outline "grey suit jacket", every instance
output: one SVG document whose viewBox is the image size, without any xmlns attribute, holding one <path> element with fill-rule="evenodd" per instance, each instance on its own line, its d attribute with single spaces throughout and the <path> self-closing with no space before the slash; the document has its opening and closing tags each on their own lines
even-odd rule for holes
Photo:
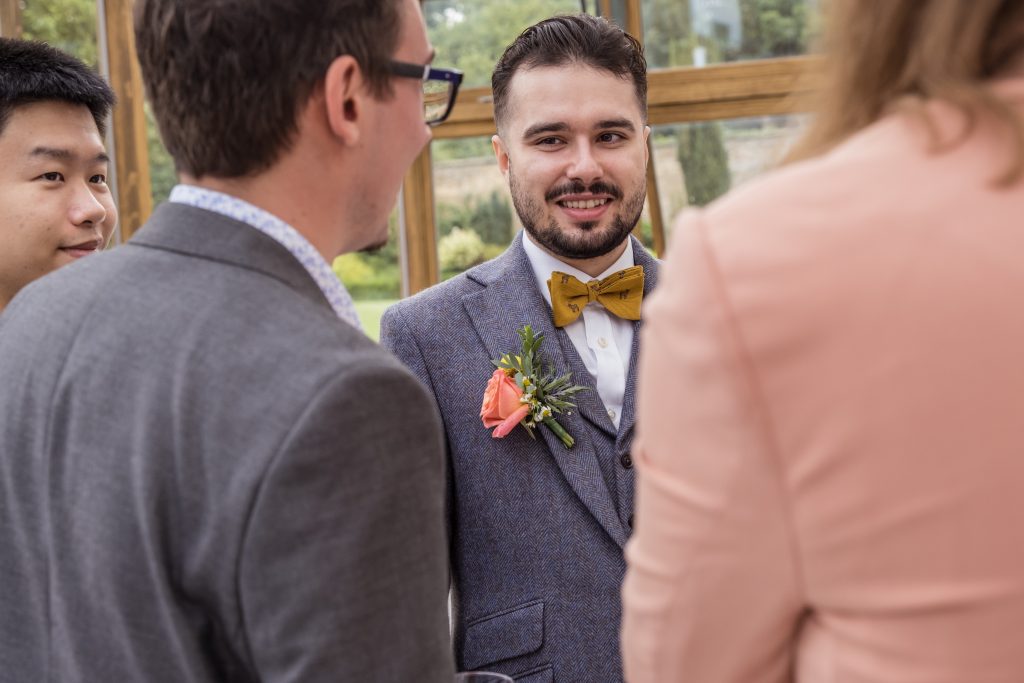
<svg viewBox="0 0 1024 683">
<path fill-rule="evenodd" d="M 216 214 L 181 205 L 163 205 L 130 243 L 61 270 L 25 288 L 0 319 L 0 680 L 36 682 L 395 681 L 451 682 L 452 667 L 446 610 L 448 571 L 445 548 L 443 448 L 439 422 L 430 397 L 408 371 L 367 338 L 338 319 L 309 275 L 286 250 L 254 229 Z"/>
<path fill-rule="evenodd" d="M 633 476 L 630 452 L 634 421 L 634 392 L 637 333 L 619 430 L 610 421 L 589 373 L 565 332 L 553 327 L 550 310 L 538 288 L 519 235 L 504 255 L 390 308 L 382 320 L 382 343 L 404 361 L 437 398 L 447 434 L 450 463 L 449 504 L 457 666 L 464 670 L 485 669 L 511 674 L 521 683 L 608 683 L 622 681 L 619 647 L 620 585 L 624 572 L 623 548 L 632 524 Z M 561 375 L 571 371 L 575 382 L 591 389 L 577 395 L 578 410 L 558 418 L 577 441 L 569 450 L 544 427 L 533 441 L 520 427 L 503 439 L 494 439 L 478 417 L 485 386 L 494 368 L 490 361 L 521 347 L 516 331 L 527 323 L 546 336 L 541 351 Z M 656 286 L 657 264 L 633 239 L 634 257 L 645 269 L 645 292 Z"/>
</svg>

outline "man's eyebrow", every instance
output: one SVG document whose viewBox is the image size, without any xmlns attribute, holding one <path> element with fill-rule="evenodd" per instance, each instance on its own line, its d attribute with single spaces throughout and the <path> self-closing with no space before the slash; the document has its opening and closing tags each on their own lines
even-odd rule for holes
<svg viewBox="0 0 1024 683">
<path fill-rule="evenodd" d="M 625 129 L 632 132 L 635 132 L 636 128 L 630 119 L 611 119 L 598 122 L 596 127 L 599 129 L 610 129 L 614 128 Z"/>
<path fill-rule="evenodd" d="M 527 128 L 523 135 L 523 139 L 528 139 L 541 134 L 547 133 L 564 132 L 570 129 L 569 125 L 564 122 L 547 122 L 533 125 Z M 636 128 L 632 121 L 624 118 L 622 119 L 611 119 L 599 121 L 595 126 L 596 130 L 617 129 L 621 129 L 635 132 Z"/>
<path fill-rule="evenodd" d="M 40 146 L 34 148 L 29 155 L 31 157 L 38 157 L 40 156 L 62 161 L 70 161 L 74 159 L 75 155 L 72 151 L 67 149 Z"/>
<path fill-rule="evenodd" d="M 29 155 L 31 157 L 44 157 L 55 160 L 68 162 L 76 160 L 77 156 L 74 152 L 68 149 L 40 146 L 34 148 Z M 93 162 L 110 163 L 110 156 L 105 152 L 99 152 L 92 160 Z"/>
<path fill-rule="evenodd" d="M 523 132 L 523 138 L 526 139 L 545 133 L 562 132 L 569 130 L 568 124 L 561 122 L 538 123 L 529 127 Z"/>
</svg>

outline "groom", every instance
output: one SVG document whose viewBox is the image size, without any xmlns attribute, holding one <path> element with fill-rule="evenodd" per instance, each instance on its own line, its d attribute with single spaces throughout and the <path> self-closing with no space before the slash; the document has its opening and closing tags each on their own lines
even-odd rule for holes
<svg viewBox="0 0 1024 683">
<path fill-rule="evenodd" d="M 631 457 L 640 297 L 654 287 L 658 265 L 630 235 L 643 210 L 647 158 L 646 67 L 640 46 L 630 36 L 601 19 L 583 15 L 554 17 L 527 29 L 505 52 L 491 77 L 498 134 L 491 140 L 525 230 L 502 256 L 388 309 L 382 322 L 382 342 L 410 367 L 436 396 L 447 430 L 450 463 L 449 516 L 457 667 L 504 672 L 522 683 L 561 681 L 621 682 L 618 637 L 623 550 L 632 526 L 634 476 Z M 587 388 L 573 397 L 578 407 L 556 416 L 576 443 L 569 449 L 544 425 L 535 431 L 536 441 L 520 426 L 498 439 L 481 422 L 481 401 L 496 358 L 521 350 L 517 330 L 526 325 L 545 336 L 539 352 L 562 375 Z M 630 268 L 625 288 L 618 273 Z M 557 320 L 552 320 L 552 281 Z"/>
</svg>

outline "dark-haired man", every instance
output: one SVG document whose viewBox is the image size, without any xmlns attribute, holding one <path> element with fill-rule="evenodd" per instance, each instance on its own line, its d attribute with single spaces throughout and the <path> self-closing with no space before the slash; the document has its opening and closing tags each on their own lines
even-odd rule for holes
<svg viewBox="0 0 1024 683">
<path fill-rule="evenodd" d="M 505 51 L 492 76 L 497 133 L 492 142 L 525 230 L 500 257 L 391 308 L 383 318 L 382 339 L 436 395 L 447 430 L 451 473 L 449 507 L 457 664 L 463 668 L 497 670 L 529 683 L 560 681 L 608 683 L 622 681 L 618 642 L 620 584 L 625 568 L 623 549 L 632 525 L 633 491 L 631 448 L 640 299 L 656 284 L 657 264 L 631 235 L 644 203 L 647 154 L 646 65 L 639 45 L 624 32 L 601 19 L 584 15 L 556 17 L 529 28 Z M 527 325 L 545 336 L 540 351 L 559 374 L 588 389 L 572 397 L 579 407 L 555 417 L 576 441 L 571 449 L 543 423 L 535 428 L 536 441 L 519 425 L 502 438 L 493 438 L 480 417 L 493 424 L 518 404 L 513 387 L 499 376 L 489 385 L 495 358 L 520 352 L 518 330 Z M 491 400 L 481 409 L 486 384 L 511 400 Z"/>
<path fill-rule="evenodd" d="M 107 83 L 78 59 L 42 43 L 0 38 L 0 216 L 0 237 L 5 245 L 0 251 L 0 312 L 26 284 L 68 263 L 101 250 L 108 242 L 117 224 L 117 213 L 106 181 L 108 160 L 103 141 L 107 116 L 116 98 Z"/>
<path fill-rule="evenodd" d="M 430 137 L 427 123 L 442 117 L 453 96 L 424 101 L 425 79 L 456 83 L 458 74 L 426 68 L 432 57 L 418 0 L 136 0 L 135 15 L 138 55 L 154 113 L 182 182 L 130 242 L 26 286 L 0 318 L 0 678 L 13 681 L 290 682 L 342 681 L 451 683 L 453 671 L 447 620 L 443 448 L 438 416 L 427 392 L 404 367 L 359 331 L 350 299 L 328 265 L 336 255 L 379 243 L 406 168 Z"/>
</svg>

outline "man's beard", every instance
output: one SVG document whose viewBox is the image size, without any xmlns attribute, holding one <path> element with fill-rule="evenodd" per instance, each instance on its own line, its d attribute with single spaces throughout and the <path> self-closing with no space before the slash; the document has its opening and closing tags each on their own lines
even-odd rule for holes
<svg viewBox="0 0 1024 683">
<path fill-rule="evenodd" d="M 539 203 L 518 184 L 516 175 L 509 169 L 510 187 L 514 207 L 526 231 L 540 245 L 556 256 L 568 259 L 589 259 L 606 255 L 622 244 L 639 221 L 643 208 L 646 193 L 644 182 L 627 198 L 606 228 L 599 230 L 597 222 L 578 223 L 577 227 L 583 231 L 584 235 L 573 235 L 563 231 L 555 217 L 551 217 L 546 224 L 542 224 L 547 205 Z M 598 180 L 587 187 L 582 181 L 577 180 L 551 189 L 545 196 L 545 202 L 549 202 L 561 196 L 586 193 L 611 195 L 615 200 L 622 200 L 625 193 L 618 187 Z"/>
</svg>

